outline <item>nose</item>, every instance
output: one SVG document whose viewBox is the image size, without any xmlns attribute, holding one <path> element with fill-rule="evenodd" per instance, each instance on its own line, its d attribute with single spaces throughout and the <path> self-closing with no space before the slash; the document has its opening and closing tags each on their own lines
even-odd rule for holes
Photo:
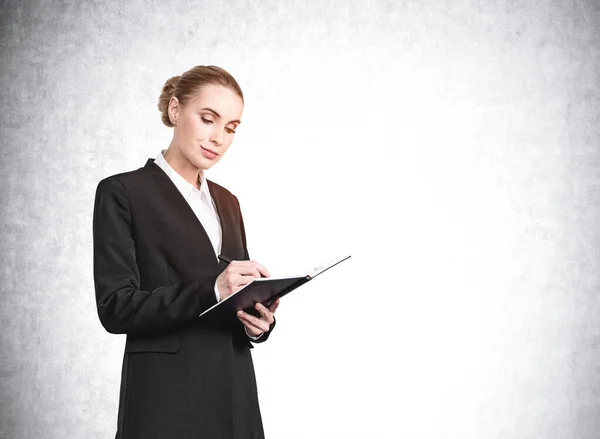
<svg viewBox="0 0 600 439">
<path fill-rule="evenodd" d="M 210 137 L 210 141 L 214 144 L 218 146 L 222 145 L 223 141 L 223 134 L 222 130 L 218 127 L 216 127 L 212 132 Z"/>
</svg>

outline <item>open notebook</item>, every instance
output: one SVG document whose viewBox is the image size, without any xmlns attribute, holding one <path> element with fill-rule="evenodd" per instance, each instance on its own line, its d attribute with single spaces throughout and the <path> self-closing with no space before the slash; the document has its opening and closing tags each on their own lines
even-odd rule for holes
<svg viewBox="0 0 600 439">
<path fill-rule="evenodd" d="M 210 312 L 215 312 L 219 308 L 221 311 L 234 313 L 240 310 L 243 310 L 255 316 L 261 316 L 254 307 L 255 303 L 259 302 L 268 307 L 278 298 L 282 297 L 307 282 L 336 265 L 351 257 L 350 255 L 334 259 L 316 267 L 304 274 L 296 276 L 277 277 L 257 278 L 230 296 L 216 304 L 199 315 L 199 317 Z"/>
</svg>

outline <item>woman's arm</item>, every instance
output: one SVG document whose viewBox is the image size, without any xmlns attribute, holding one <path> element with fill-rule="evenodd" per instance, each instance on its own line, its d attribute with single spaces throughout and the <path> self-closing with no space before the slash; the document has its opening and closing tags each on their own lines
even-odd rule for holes
<svg viewBox="0 0 600 439">
<path fill-rule="evenodd" d="M 216 303 L 216 299 L 214 289 L 217 275 L 200 278 L 191 282 L 185 282 L 174 285 L 160 287 L 152 291 L 140 290 L 140 276 L 136 260 L 135 245 L 132 232 L 132 219 L 125 186 L 116 178 L 110 177 L 99 182 L 96 192 L 93 219 L 94 277 L 98 315 L 102 324 L 107 331 L 113 333 L 128 333 L 165 328 L 195 319 L 203 311 Z"/>
</svg>

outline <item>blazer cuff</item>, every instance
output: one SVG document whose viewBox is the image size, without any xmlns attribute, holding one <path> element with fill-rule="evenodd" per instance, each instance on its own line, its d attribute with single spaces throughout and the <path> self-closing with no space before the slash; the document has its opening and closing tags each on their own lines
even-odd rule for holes
<svg viewBox="0 0 600 439">
<path fill-rule="evenodd" d="M 245 331 L 247 336 L 252 340 L 257 340 L 264 335 L 264 332 L 259 334 L 260 335 L 254 336 L 250 334 L 249 335 L 247 328 L 244 326 Z"/>
</svg>

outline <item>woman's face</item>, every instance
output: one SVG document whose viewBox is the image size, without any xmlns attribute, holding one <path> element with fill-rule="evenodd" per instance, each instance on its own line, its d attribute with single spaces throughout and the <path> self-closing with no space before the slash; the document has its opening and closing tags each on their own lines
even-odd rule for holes
<svg viewBox="0 0 600 439">
<path fill-rule="evenodd" d="M 199 169 L 208 169 L 220 160 L 229 147 L 233 139 L 235 131 L 241 120 L 243 105 L 241 98 L 234 92 L 228 88 L 218 85 L 209 84 L 204 87 L 198 95 L 183 107 L 176 98 L 171 98 L 169 105 L 172 123 L 176 124 L 174 131 L 173 143 L 189 163 Z"/>
</svg>

